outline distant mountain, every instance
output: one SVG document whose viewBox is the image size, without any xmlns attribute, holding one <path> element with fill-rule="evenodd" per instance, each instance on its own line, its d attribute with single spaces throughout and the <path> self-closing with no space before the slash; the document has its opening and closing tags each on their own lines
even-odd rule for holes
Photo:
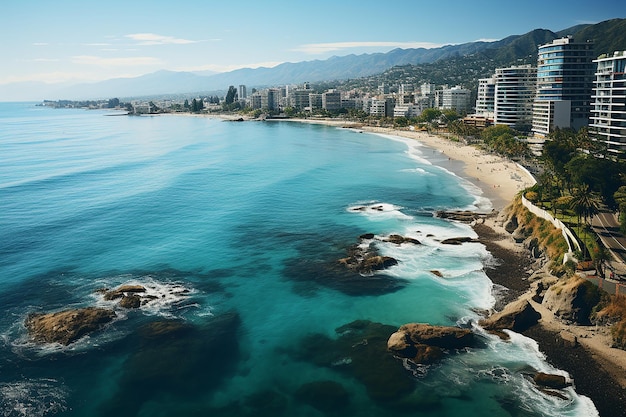
<svg viewBox="0 0 626 417">
<path fill-rule="evenodd" d="M 535 63 L 537 53 L 537 46 L 567 35 L 573 35 L 576 40 L 594 40 L 597 54 L 619 50 L 626 50 L 626 19 L 614 19 L 592 25 L 579 25 L 556 32 L 544 29 L 537 29 L 522 35 L 514 35 L 495 42 L 473 42 L 457 45 L 448 45 L 438 48 L 395 49 L 391 52 L 333 57 L 328 59 L 283 64 L 270 68 L 243 69 L 211 75 L 183 72 L 161 71 L 139 77 L 114 79 L 92 84 L 82 84 L 52 92 L 45 90 L 47 99 L 73 99 L 152 96 L 156 95 L 206 93 L 227 90 L 230 85 L 244 84 L 250 87 L 260 88 L 270 86 L 308 82 L 337 81 L 362 78 L 384 73 L 395 67 L 411 66 L 424 79 L 438 84 L 440 79 L 448 79 L 452 82 L 474 84 L 477 78 L 493 73 L 495 67 L 523 63 Z M 0 100 L 3 91 L 0 87 Z"/>
</svg>

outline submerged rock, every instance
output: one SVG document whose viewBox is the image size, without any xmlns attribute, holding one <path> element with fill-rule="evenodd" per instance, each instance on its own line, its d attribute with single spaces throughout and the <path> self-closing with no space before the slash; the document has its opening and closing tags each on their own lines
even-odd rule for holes
<svg viewBox="0 0 626 417">
<path fill-rule="evenodd" d="M 235 313 L 225 313 L 200 324 L 195 324 L 181 320 L 162 320 L 149 323 L 138 329 L 126 342 L 133 348 L 121 368 L 116 384 L 117 390 L 102 406 L 102 415 L 112 416 L 125 415 L 139 415 L 141 409 L 146 403 L 159 401 L 165 396 L 183 404 L 189 399 L 210 393 L 219 387 L 221 383 L 235 371 L 239 358 L 238 330 L 241 323 L 239 315 Z"/>
<path fill-rule="evenodd" d="M 350 396 L 347 390 L 339 383 L 328 380 L 326 381 L 316 381 L 304 384 L 295 392 L 295 398 L 299 401 L 309 405 L 325 413 L 337 412 L 349 405 Z"/>
<path fill-rule="evenodd" d="M 68 345 L 86 335 L 102 328 L 116 317 L 115 311 L 99 308 L 90 307 L 78 309 L 68 310 L 52 313 L 35 313 L 28 316 L 24 324 L 35 341 L 51 343 L 59 343 L 63 345 Z"/>
<path fill-rule="evenodd" d="M 319 334 L 310 335 L 302 340 L 294 353 L 297 359 L 303 360 L 338 371 L 354 378 L 364 385 L 368 395 L 372 400 L 387 404 L 401 400 L 415 389 L 416 383 L 400 362 L 387 349 L 387 340 L 390 334 L 394 331 L 395 327 L 365 320 L 358 320 L 335 329 L 339 336 L 334 340 L 325 335 Z"/>
</svg>

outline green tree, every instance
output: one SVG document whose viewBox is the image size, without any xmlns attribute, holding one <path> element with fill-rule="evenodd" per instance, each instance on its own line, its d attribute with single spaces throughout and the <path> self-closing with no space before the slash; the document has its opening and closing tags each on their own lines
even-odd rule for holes
<svg viewBox="0 0 626 417">
<path fill-rule="evenodd" d="M 570 208 L 577 214 L 579 229 L 581 225 L 581 218 L 583 218 L 585 226 L 589 225 L 588 219 L 590 222 L 594 216 L 599 213 L 599 199 L 591 192 L 590 187 L 586 184 L 581 184 L 575 191 L 570 202 Z M 586 256 L 586 253 L 582 254 Z"/>
<path fill-rule="evenodd" d="M 420 122 L 422 122 L 431 123 L 437 119 L 441 116 L 441 111 L 437 109 L 433 108 L 426 108 L 422 113 L 419 118 Z"/>
<path fill-rule="evenodd" d="M 237 97 L 237 91 L 235 87 L 231 85 L 228 89 L 224 102 L 225 104 L 229 105 L 234 103 Z"/>
</svg>

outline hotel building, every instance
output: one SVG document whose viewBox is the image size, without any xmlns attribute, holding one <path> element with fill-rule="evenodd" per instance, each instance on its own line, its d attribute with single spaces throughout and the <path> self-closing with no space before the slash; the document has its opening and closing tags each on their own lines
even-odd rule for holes
<svg viewBox="0 0 626 417">
<path fill-rule="evenodd" d="M 533 117 L 533 101 L 535 96 L 537 77 L 537 69 L 529 65 L 522 65 L 496 69 L 494 77 L 495 81 L 494 100 L 494 124 L 502 124 L 522 130 L 524 126 L 528 129 L 532 123 Z"/>
<path fill-rule="evenodd" d="M 539 46 L 538 51 L 537 76 L 537 87 L 533 112 L 532 130 L 537 137 L 545 137 L 556 128 L 571 128 L 575 130 L 588 125 L 591 105 L 590 99 L 593 82 L 593 42 L 574 42 L 571 36 L 559 39 L 547 44 Z"/>
<path fill-rule="evenodd" d="M 626 78 L 625 74 L 626 66 L 626 51 L 618 51 L 611 56 L 603 55 L 593 61 L 597 66 L 592 97 L 591 117 L 589 129 L 591 136 L 607 145 L 608 154 L 620 158 L 626 158 Z"/>
</svg>

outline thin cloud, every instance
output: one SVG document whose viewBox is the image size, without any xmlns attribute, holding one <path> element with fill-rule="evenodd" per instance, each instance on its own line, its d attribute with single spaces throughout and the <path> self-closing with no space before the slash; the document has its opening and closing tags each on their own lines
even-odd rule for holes
<svg viewBox="0 0 626 417">
<path fill-rule="evenodd" d="M 49 44 L 50 43 L 40 42 L 36 42 L 31 45 L 36 46 L 48 46 Z"/>
<path fill-rule="evenodd" d="M 33 62 L 45 62 L 43 63 L 52 62 L 57 62 L 61 61 L 59 59 L 47 58 L 37 58 L 33 59 Z"/>
<path fill-rule="evenodd" d="M 138 57 L 116 58 L 105 58 L 96 56 L 83 55 L 71 57 L 74 64 L 91 65 L 105 67 L 141 66 L 145 66 L 158 65 L 162 64 L 162 61 L 153 57 Z"/>
<path fill-rule="evenodd" d="M 443 44 L 438 44 L 426 42 L 336 42 L 334 43 L 326 43 L 306 44 L 294 49 L 294 51 L 303 52 L 309 54 L 320 54 L 347 49 L 364 48 L 386 48 L 390 47 L 395 48 L 425 48 L 429 49 L 443 46 Z"/>
<path fill-rule="evenodd" d="M 138 45 L 180 45 L 197 43 L 202 41 L 191 40 L 155 34 L 153 33 L 139 33 L 135 34 L 129 34 L 124 36 L 138 42 Z"/>
<path fill-rule="evenodd" d="M 206 71 L 213 71 L 218 73 L 234 71 L 234 70 L 246 68 L 259 68 L 261 67 L 270 68 L 274 67 L 283 63 L 284 62 L 270 61 L 265 62 L 261 62 L 248 64 L 234 64 L 228 65 L 210 64 L 198 66 L 186 67 L 180 67 L 173 70 L 176 71 L 193 72 Z"/>
</svg>

